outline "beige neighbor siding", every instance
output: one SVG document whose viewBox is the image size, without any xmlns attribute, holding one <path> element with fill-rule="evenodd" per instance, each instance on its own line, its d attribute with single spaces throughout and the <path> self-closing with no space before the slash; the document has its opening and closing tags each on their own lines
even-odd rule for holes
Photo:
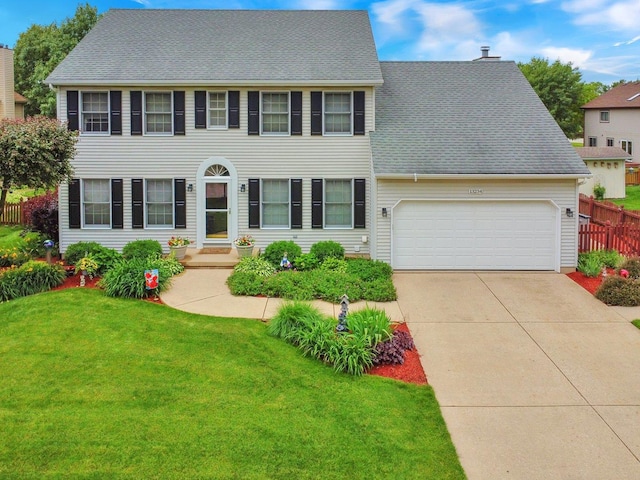
<svg viewBox="0 0 640 480">
<path fill-rule="evenodd" d="M 595 185 L 600 185 L 605 187 L 605 198 L 625 198 L 625 160 L 610 160 L 602 159 L 604 160 L 586 160 L 585 163 L 593 175 L 593 177 L 585 179 L 584 183 L 579 186 L 579 192 L 589 196 L 593 194 Z"/>
<path fill-rule="evenodd" d="M 391 221 L 394 206 L 401 200 L 432 199 L 484 200 L 495 199 L 539 199 L 552 200 L 560 209 L 561 226 L 560 253 L 560 268 L 567 269 L 575 268 L 577 261 L 577 225 L 578 221 L 577 188 L 577 180 L 417 180 L 378 180 L 376 187 L 375 221 L 377 226 L 376 247 L 372 257 L 391 264 Z M 575 213 L 574 218 L 568 218 L 565 213 L 567 207 Z M 390 212 L 386 218 L 381 217 L 381 210 L 384 206 Z M 469 193 L 470 189 L 483 191 L 481 195 Z"/>
<path fill-rule="evenodd" d="M 197 169 L 211 157 L 222 157 L 233 163 L 238 175 L 238 184 L 248 184 L 248 178 L 303 178 L 303 229 L 248 229 L 248 192 L 238 193 L 238 234 L 251 234 L 256 238 L 257 246 L 263 247 L 276 240 L 295 240 L 306 252 L 315 241 L 332 239 L 341 243 L 347 252 L 369 253 L 371 184 L 370 175 L 370 149 L 368 136 L 310 136 L 310 92 L 331 89 L 315 88 L 282 88 L 188 87 L 175 86 L 171 88 L 116 88 L 122 91 L 122 136 L 80 135 L 74 160 L 75 178 L 122 178 L 124 185 L 124 230 L 94 229 L 68 229 L 68 191 L 65 184 L 60 190 L 61 250 L 78 241 L 97 241 L 109 247 L 120 249 L 129 241 L 142 238 L 158 239 L 166 250 L 166 242 L 171 235 L 188 236 L 192 241 L 196 239 Z M 184 178 L 196 187 L 193 192 L 187 192 L 187 229 L 131 229 L 131 178 Z M 311 178 L 366 178 L 367 221 L 365 229 L 311 229 Z M 186 91 L 186 136 L 130 136 L 130 94 L 131 90 L 158 91 L 181 90 Z M 303 136 L 248 136 L 247 131 L 247 90 L 303 91 Z M 240 90 L 240 128 L 223 130 L 194 129 L 194 90 Z M 373 90 L 369 88 L 353 88 L 366 91 L 365 129 L 368 133 L 373 127 Z M 66 121 L 66 91 L 61 89 L 58 94 L 58 116 Z M 84 90 L 109 90 L 109 87 L 92 87 Z M 338 91 L 347 91 L 351 89 L 334 89 Z"/>
<path fill-rule="evenodd" d="M 589 137 L 597 137 L 597 147 L 607 147 L 607 138 L 614 138 L 613 147 L 622 147 L 621 140 L 633 141 L 632 162 L 640 162 L 640 157 L 638 154 L 640 146 L 640 108 L 608 109 L 585 109 L 584 145 L 589 147 Z M 600 122 L 600 111 L 609 111 L 609 122 Z"/>
</svg>

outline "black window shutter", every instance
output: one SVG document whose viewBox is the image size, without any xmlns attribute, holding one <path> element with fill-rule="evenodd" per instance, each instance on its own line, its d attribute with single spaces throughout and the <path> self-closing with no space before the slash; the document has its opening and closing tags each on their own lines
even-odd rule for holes
<svg viewBox="0 0 640 480">
<path fill-rule="evenodd" d="M 67 112 L 68 130 L 76 131 L 79 130 L 79 91 L 67 91 Z"/>
<path fill-rule="evenodd" d="M 132 179 L 131 184 L 132 206 L 132 228 L 144 228 L 144 184 L 143 179 Z"/>
<path fill-rule="evenodd" d="M 239 109 L 239 91 L 228 91 L 228 128 L 240 128 Z"/>
<path fill-rule="evenodd" d="M 174 185 L 175 197 L 174 201 L 175 211 L 175 219 L 174 221 L 176 229 L 181 228 L 186 228 L 186 179 L 174 179 Z"/>
<path fill-rule="evenodd" d="M 72 179 L 68 186 L 68 197 L 69 219 L 69 228 L 73 229 L 77 229 L 81 228 L 81 196 L 80 179 Z"/>
<path fill-rule="evenodd" d="M 302 179 L 291 179 L 290 184 L 291 192 L 290 190 L 291 200 L 291 229 L 298 229 L 302 228 Z"/>
<path fill-rule="evenodd" d="M 206 91 L 194 91 L 195 117 L 195 129 L 201 129 L 206 128 L 207 124 L 206 117 L 206 110 L 207 96 Z"/>
<path fill-rule="evenodd" d="M 312 91 L 311 94 L 311 135 L 322 135 L 322 110 L 323 96 L 322 92 Z"/>
<path fill-rule="evenodd" d="M 131 127 L 131 135 L 142 135 L 142 91 L 130 91 Z"/>
<path fill-rule="evenodd" d="M 259 108 L 260 96 L 259 91 L 248 91 L 248 135 L 259 135 Z"/>
<path fill-rule="evenodd" d="M 323 179 L 312 179 L 312 187 L 311 191 L 312 195 L 312 228 L 323 228 Z"/>
<path fill-rule="evenodd" d="M 123 229 L 123 179 L 111 179 L 111 201 L 112 221 L 111 223 L 112 229 Z"/>
<path fill-rule="evenodd" d="M 354 228 L 365 228 L 366 224 L 365 213 L 366 215 L 366 206 L 365 202 L 366 198 L 366 180 L 357 178 L 354 181 Z"/>
<path fill-rule="evenodd" d="M 365 135 L 365 91 L 353 91 L 354 99 L 354 135 Z"/>
<path fill-rule="evenodd" d="M 185 91 L 173 91 L 174 103 L 174 135 L 185 135 Z"/>
<path fill-rule="evenodd" d="M 122 118 L 121 114 L 122 104 L 122 91 L 110 91 L 110 113 L 111 135 L 122 135 Z"/>
<path fill-rule="evenodd" d="M 293 91 L 290 93 L 291 97 L 291 103 L 290 107 L 291 111 L 291 135 L 302 135 L 302 92 L 298 91 Z"/>
<path fill-rule="evenodd" d="M 260 228 L 260 179 L 248 179 L 249 185 L 248 189 L 249 207 L 249 228 Z"/>
</svg>

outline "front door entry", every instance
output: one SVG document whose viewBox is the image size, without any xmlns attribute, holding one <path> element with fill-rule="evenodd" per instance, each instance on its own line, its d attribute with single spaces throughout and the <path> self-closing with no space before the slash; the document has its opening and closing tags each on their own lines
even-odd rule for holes
<svg viewBox="0 0 640 480">
<path fill-rule="evenodd" d="M 227 178 L 213 181 L 205 181 L 205 209 L 204 213 L 205 217 L 205 242 L 229 241 L 229 231 L 230 213 L 228 192 L 229 190 L 229 182 Z"/>
</svg>

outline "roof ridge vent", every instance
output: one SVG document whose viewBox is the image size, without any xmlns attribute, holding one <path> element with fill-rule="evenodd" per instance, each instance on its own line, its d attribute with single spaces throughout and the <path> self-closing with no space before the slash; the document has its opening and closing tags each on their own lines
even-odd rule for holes
<svg viewBox="0 0 640 480">
<path fill-rule="evenodd" d="M 631 101 L 639 97 L 640 97 L 640 92 L 635 94 L 634 95 L 627 99 L 627 101 Z"/>
</svg>

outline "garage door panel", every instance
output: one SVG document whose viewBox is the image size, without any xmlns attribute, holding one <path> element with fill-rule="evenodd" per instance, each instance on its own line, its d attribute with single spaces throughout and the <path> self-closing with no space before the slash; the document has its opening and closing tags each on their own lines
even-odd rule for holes
<svg viewBox="0 0 640 480">
<path fill-rule="evenodd" d="M 393 258 L 394 268 L 403 269 L 483 269 L 554 270 L 556 261 L 557 249 L 557 209 L 549 202 L 454 201 L 450 202 L 406 201 L 399 204 L 393 211 Z"/>
</svg>

